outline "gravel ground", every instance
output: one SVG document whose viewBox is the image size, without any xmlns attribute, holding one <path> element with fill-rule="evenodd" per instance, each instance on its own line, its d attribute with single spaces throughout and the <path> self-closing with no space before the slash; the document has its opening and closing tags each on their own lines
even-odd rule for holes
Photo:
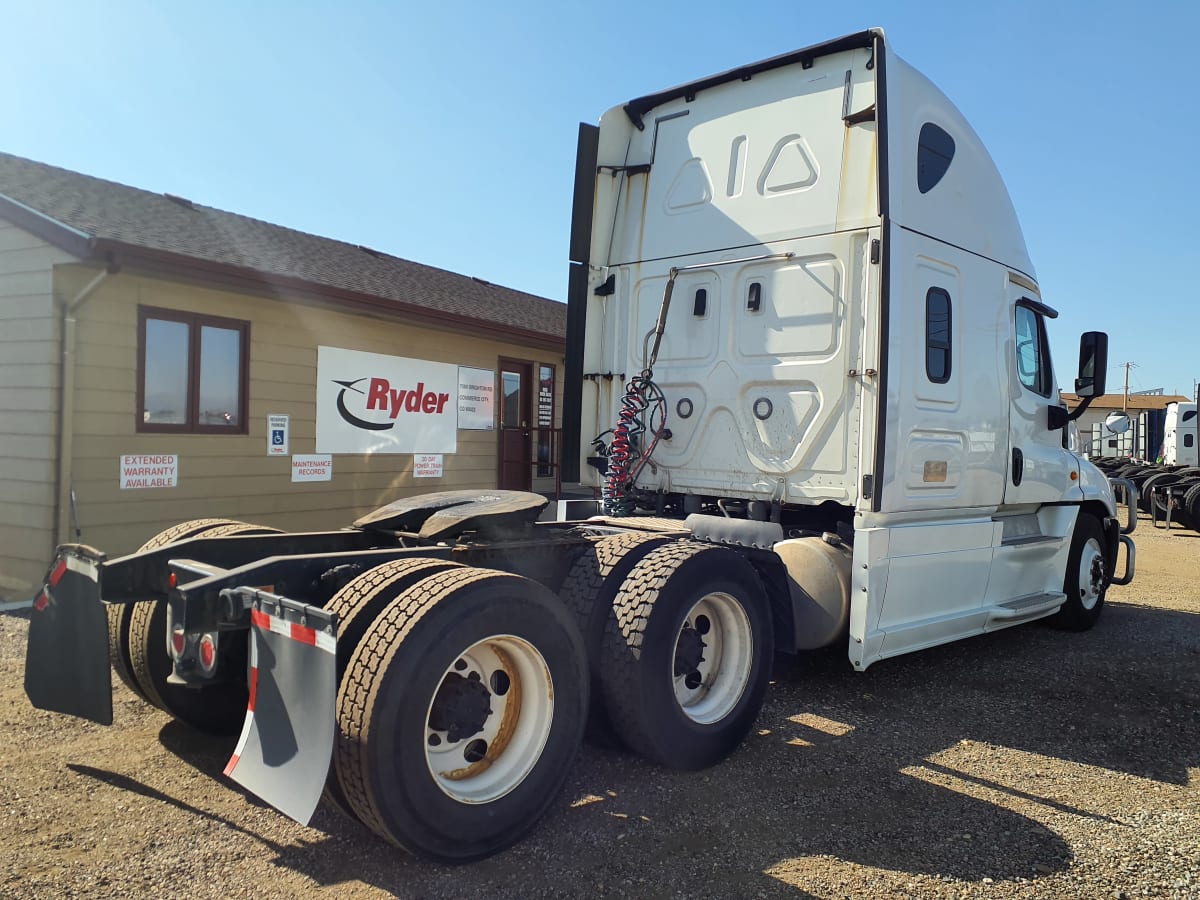
<svg viewBox="0 0 1200 900">
<path fill-rule="evenodd" d="M 458 869 L 416 862 L 333 812 L 319 809 L 311 828 L 301 827 L 258 802 L 220 774 L 233 742 L 198 737 L 116 687 L 114 728 L 105 728 L 30 709 L 21 686 L 26 617 L 0 614 L 0 733 L 2 737 L 0 895 L 7 897 L 117 896 L 558 897 L 1200 897 L 1200 534 L 1155 531 L 1145 519 L 1137 531 L 1139 575 L 1134 585 L 1110 591 L 1108 608 L 1095 630 L 1079 635 L 1026 626 L 881 663 L 856 675 L 840 653 L 817 654 L 778 673 L 755 732 L 729 760 L 703 774 L 660 771 L 629 755 L 585 747 L 561 797 L 532 836 L 498 857 Z"/>
</svg>

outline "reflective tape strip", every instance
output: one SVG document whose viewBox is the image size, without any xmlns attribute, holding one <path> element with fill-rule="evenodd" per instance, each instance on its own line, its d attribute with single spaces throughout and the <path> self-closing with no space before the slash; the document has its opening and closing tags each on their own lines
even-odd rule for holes
<svg viewBox="0 0 1200 900">
<path fill-rule="evenodd" d="M 252 713 L 255 708 L 257 690 L 258 672 L 257 666 L 250 668 L 248 688 L 248 698 L 247 711 Z"/>
<path fill-rule="evenodd" d="M 251 620 L 254 625 L 305 644 L 311 645 L 330 653 L 335 653 L 336 641 L 334 636 L 325 632 L 290 622 L 280 617 L 268 615 L 257 610 L 251 610 Z"/>
<path fill-rule="evenodd" d="M 95 564 L 72 556 L 67 556 L 65 559 L 66 568 L 83 575 L 94 582 L 98 582 L 99 578 L 99 569 Z"/>
<path fill-rule="evenodd" d="M 44 588 L 33 602 L 33 607 L 35 611 L 41 612 L 49 605 L 50 599 L 49 592 Z"/>
<path fill-rule="evenodd" d="M 67 570 L 68 568 L 68 559 L 60 558 L 49 574 L 49 584 L 52 588 L 57 585 Z"/>
<path fill-rule="evenodd" d="M 252 637 L 250 643 L 250 649 L 249 696 L 246 715 L 241 733 L 234 751 L 224 770 L 224 776 L 230 777 L 237 765 L 244 750 L 252 728 L 258 676 L 257 657 L 257 641 Z M 252 610 L 252 618 L 258 613 Z"/>
</svg>

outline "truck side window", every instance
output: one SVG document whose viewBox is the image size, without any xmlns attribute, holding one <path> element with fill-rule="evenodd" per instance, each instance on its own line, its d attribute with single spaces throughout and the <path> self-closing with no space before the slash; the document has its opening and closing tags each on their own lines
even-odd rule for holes
<svg viewBox="0 0 1200 900">
<path fill-rule="evenodd" d="M 1047 340 L 1043 318 L 1031 309 L 1025 306 L 1017 305 L 1016 310 L 1016 362 L 1018 375 L 1022 384 L 1039 395 L 1049 397 L 1052 389 L 1052 377 Z"/>
<path fill-rule="evenodd" d="M 1194 435 L 1189 433 L 1184 435 L 1184 439 L 1183 442 L 1185 447 L 1189 448 L 1193 446 L 1194 442 Z"/>
<path fill-rule="evenodd" d="M 926 368 L 927 376 L 931 382 L 943 384 L 949 381 L 951 372 L 951 300 L 949 295 L 943 288 L 933 287 L 926 292 Z"/>
<path fill-rule="evenodd" d="M 927 122 L 922 125 L 918 140 L 917 165 L 917 179 L 919 192 L 925 194 L 938 184 L 949 168 L 955 154 L 955 142 L 952 136 L 939 126 L 931 122 Z"/>
</svg>

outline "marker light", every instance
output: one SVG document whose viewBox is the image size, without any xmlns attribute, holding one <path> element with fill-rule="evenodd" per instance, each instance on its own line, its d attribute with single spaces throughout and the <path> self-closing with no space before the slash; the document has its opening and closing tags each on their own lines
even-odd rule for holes
<svg viewBox="0 0 1200 900">
<path fill-rule="evenodd" d="M 214 635 L 206 633 L 201 638 L 199 644 L 199 657 L 201 666 L 205 673 L 210 673 L 215 666 L 216 660 L 216 645 Z"/>
</svg>

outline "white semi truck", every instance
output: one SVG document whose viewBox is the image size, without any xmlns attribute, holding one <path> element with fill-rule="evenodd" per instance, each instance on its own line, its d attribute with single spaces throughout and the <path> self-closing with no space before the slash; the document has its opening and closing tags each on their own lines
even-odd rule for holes
<svg viewBox="0 0 1200 900">
<path fill-rule="evenodd" d="M 241 734 L 227 773 L 287 814 L 306 822 L 321 797 L 390 841 L 429 858 L 457 863 L 491 854 L 519 839 L 555 800 L 589 720 L 650 761 L 685 770 L 713 765 L 741 741 L 759 714 L 774 655 L 842 644 L 858 670 L 891 656 L 1041 618 L 1081 631 L 1097 621 L 1108 587 L 1133 578 L 1132 507 L 1123 526 L 1110 480 L 1066 446 L 1067 410 L 1060 405 L 1046 331 L 1056 313 L 1043 301 L 1005 186 L 981 142 L 952 104 L 870 30 L 636 99 L 581 130 L 572 234 L 565 429 L 578 436 L 563 465 L 582 468 L 602 491 L 602 503 L 547 521 L 539 494 L 449 492 L 401 499 L 337 531 L 295 534 L 220 519 L 182 523 L 118 560 L 83 545 L 60 546 L 31 620 L 25 689 L 36 706 L 112 723 L 111 667 L 134 692 L 196 729 Z M 1084 334 L 1075 389 L 1085 399 L 1104 391 L 1106 337 Z"/>
<path fill-rule="evenodd" d="M 1163 465 L 1195 466 L 1200 465 L 1200 445 L 1196 403 L 1174 402 L 1167 405 L 1165 417 L 1162 456 Z"/>
</svg>

